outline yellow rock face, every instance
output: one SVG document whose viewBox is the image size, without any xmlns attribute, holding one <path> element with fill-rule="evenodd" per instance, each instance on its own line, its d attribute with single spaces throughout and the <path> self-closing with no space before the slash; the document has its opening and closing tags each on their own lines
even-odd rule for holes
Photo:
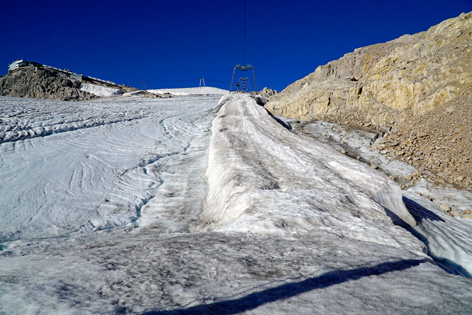
<svg viewBox="0 0 472 315">
<path fill-rule="evenodd" d="M 472 13 L 463 13 L 459 17 L 447 20 L 431 28 L 427 31 L 413 35 L 406 35 L 389 42 L 361 48 L 323 66 L 319 66 L 313 73 L 289 86 L 282 92 L 271 99 L 266 108 L 275 115 L 283 116 L 304 120 L 319 119 L 356 112 L 375 125 L 387 124 L 392 121 L 401 121 L 411 115 L 421 115 L 455 99 L 465 91 L 470 91 L 472 87 Z"/>
</svg>

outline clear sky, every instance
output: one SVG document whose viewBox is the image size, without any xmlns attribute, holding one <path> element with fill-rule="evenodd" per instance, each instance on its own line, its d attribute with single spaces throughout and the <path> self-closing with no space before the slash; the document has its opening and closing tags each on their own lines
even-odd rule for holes
<svg viewBox="0 0 472 315">
<path fill-rule="evenodd" d="M 238 63 L 243 64 L 244 0 L 158 0 L 154 1 L 88 0 L 44 1 L 0 0 L 0 75 L 7 74 L 8 63 L 20 58 L 70 70 L 90 76 L 139 87 L 143 80 L 147 88 L 198 87 L 200 78 L 205 78 L 206 84 L 229 89 L 233 67 Z M 472 10 L 472 0 L 353 0 L 349 1 L 341 0 L 247 0 L 246 17 L 246 62 L 254 66 L 259 89 L 265 86 L 278 90 L 314 71 L 317 66 L 339 58 L 356 48 L 395 39 L 401 35 L 419 33 L 444 20 Z"/>
</svg>

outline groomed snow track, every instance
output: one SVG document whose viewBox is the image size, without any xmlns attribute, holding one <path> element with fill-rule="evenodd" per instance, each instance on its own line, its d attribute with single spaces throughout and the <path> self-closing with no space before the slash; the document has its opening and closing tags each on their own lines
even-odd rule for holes
<svg viewBox="0 0 472 315">
<path fill-rule="evenodd" d="M 259 232 L 288 236 L 320 233 L 319 227 L 323 226 L 325 232 L 356 238 L 360 227 L 363 239 L 367 233 L 379 243 L 386 243 L 390 234 L 392 244 L 402 244 L 403 229 L 396 227 L 392 222 L 406 226 L 415 226 L 415 221 L 404 206 L 400 187 L 385 175 L 336 151 L 325 145 L 294 134 L 284 128 L 261 106 L 256 103 L 257 99 L 249 95 L 237 94 L 224 97 L 220 100 L 218 114 L 213 122 L 207 174 L 208 190 L 205 209 L 201 221 L 195 225 L 197 230 L 227 230 L 243 232 Z M 393 229 L 391 233 L 378 233 L 379 226 Z M 328 224 L 334 216 L 336 221 Z"/>
</svg>

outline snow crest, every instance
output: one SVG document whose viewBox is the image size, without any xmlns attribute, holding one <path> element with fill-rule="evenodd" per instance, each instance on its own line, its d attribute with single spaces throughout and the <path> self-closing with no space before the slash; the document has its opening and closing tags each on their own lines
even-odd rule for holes
<svg viewBox="0 0 472 315">
<path fill-rule="evenodd" d="M 207 173 L 208 189 L 204 210 L 199 221 L 192 226 L 197 231 L 224 231 L 260 233 L 295 238 L 313 237 L 324 238 L 332 234 L 341 238 L 345 237 L 395 246 L 403 246 L 422 255 L 423 245 L 403 229 L 392 223 L 414 226 L 416 221 L 405 208 L 400 187 L 385 175 L 363 164 L 353 160 L 318 142 L 295 135 L 281 125 L 250 95 L 231 94 L 220 99 L 218 115 L 213 122 Z"/>
</svg>

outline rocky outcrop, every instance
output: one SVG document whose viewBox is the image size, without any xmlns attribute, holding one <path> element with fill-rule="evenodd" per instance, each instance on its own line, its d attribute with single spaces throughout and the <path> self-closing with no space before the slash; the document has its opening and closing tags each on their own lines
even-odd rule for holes
<svg viewBox="0 0 472 315">
<path fill-rule="evenodd" d="M 93 94 L 80 90 L 80 82 L 63 73 L 53 70 L 31 67 L 27 67 L 8 74 L 0 78 L 0 96 L 8 96 L 58 100 L 73 101 L 86 100 L 96 98 Z"/>
<path fill-rule="evenodd" d="M 393 156 L 398 156 L 419 167 L 420 165 L 436 174 L 438 179 L 466 186 L 472 185 L 472 166 L 467 157 L 472 156 L 471 108 L 472 76 L 472 13 L 463 13 L 458 17 L 450 19 L 432 27 L 428 31 L 412 35 L 405 35 L 393 41 L 361 48 L 323 66 L 319 66 L 313 73 L 289 86 L 279 94 L 271 98 L 266 107 L 274 115 L 306 120 L 314 120 L 321 119 L 349 125 L 359 125 L 372 128 L 386 127 L 392 130 L 385 139 L 385 146 Z"/>
<path fill-rule="evenodd" d="M 269 99 L 275 95 L 279 93 L 277 92 L 279 91 L 271 89 L 267 87 L 265 87 L 260 91 L 259 90 L 258 94 L 267 99 Z"/>
<path fill-rule="evenodd" d="M 387 124 L 403 120 L 411 115 L 416 115 L 425 113 L 455 99 L 472 86 L 472 17 L 472 13 L 467 13 L 453 19 L 447 20 L 425 32 L 412 35 L 406 35 L 386 43 L 360 48 L 340 59 L 318 67 L 313 73 L 289 86 L 268 104 L 267 108 L 275 114 L 294 118 L 309 119 L 335 115 L 347 114 L 354 110 L 363 116 L 364 120 L 369 121 L 376 125 Z"/>
</svg>

